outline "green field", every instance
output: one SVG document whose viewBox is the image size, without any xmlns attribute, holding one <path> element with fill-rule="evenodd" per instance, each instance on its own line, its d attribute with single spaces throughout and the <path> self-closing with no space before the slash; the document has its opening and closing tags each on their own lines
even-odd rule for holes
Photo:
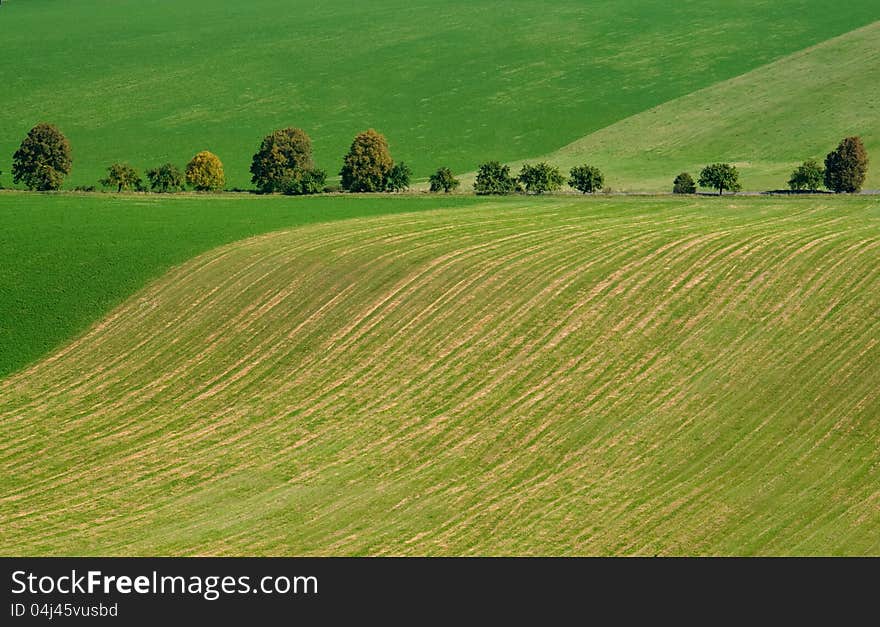
<svg viewBox="0 0 880 627">
<path fill-rule="evenodd" d="M 84 335 L 30 368 L 0 381 L 0 542 L 2 554 L 346 555 L 593 554 L 880 554 L 880 321 L 880 201 L 869 198 L 539 199 L 515 198 L 445 209 L 304 226 L 218 247 L 177 267 L 133 296 Z M 138 199 L 118 200 L 116 210 L 142 211 Z"/>
<path fill-rule="evenodd" d="M 236 195 L 209 197 L 196 195 L 168 196 L 63 195 L 0 193 L 0 340 L 0 378 L 36 359 L 104 316 L 110 309 L 171 267 L 219 245 L 266 232 L 299 225 L 372 215 L 471 205 L 478 199 L 461 197 L 438 199 L 409 197 L 390 202 L 383 198 L 355 197 L 329 197 L 306 199 Z"/>
<path fill-rule="evenodd" d="M 96 184 L 108 164 L 121 159 L 141 169 L 170 160 L 182 165 L 197 151 L 210 148 L 225 161 L 229 186 L 249 187 L 248 163 L 264 134 L 283 125 L 302 126 L 313 136 L 318 164 L 335 176 L 353 134 L 372 125 L 389 136 L 395 157 L 410 162 L 419 178 L 443 164 L 465 173 L 487 159 L 516 160 L 544 155 L 626 118 L 748 72 L 780 58 L 880 19 L 875 0 L 851 0 L 842 11 L 815 0 L 741 0 L 735 7 L 709 0 L 669 2 L 657 0 L 557 0 L 549 11 L 545 2 L 472 0 L 441 3 L 397 0 L 364 2 L 281 0 L 220 1 L 180 0 L 6 0 L 0 15 L 0 39 L 5 43 L 0 82 L 5 86 L 0 118 L 0 169 L 8 186 L 11 155 L 29 128 L 39 121 L 53 121 L 69 136 L 74 150 L 74 169 L 67 186 Z M 877 137 L 875 118 L 868 129 L 838 124 L 799 141 L 790 137 L 784 154 L 767 156 L 787 163 L 827 146 L 840 126 Z M 716 144 L 684 145 L 673 163 L 740 158 L 730 134 Z M 607 161 L 609 180 L 631 181 L 641 162 L 630 157 Z M 871 103 L 873 74 L 840 97 L 851 108 Z M 740 132 L 755 145 L 767 136 L 752 123 Z M 677 172 L 661 173 L 652 165 L 651 175 L 667 183 Z M 837 80 L 820 67 L 811 79 Z"/>
</svg>

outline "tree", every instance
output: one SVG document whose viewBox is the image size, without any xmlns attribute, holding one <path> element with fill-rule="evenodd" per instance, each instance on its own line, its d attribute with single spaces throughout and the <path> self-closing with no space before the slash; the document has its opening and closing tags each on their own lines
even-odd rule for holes
<svg viewBox="0 0 880 627">
<path fill-rule="evenodd" d="M 146 175 L 150 182 L 150 187 L 154 192 L 163 193 L 172 193 L 184 190 L 185 186 L 184 174 L 173 164 L 168 163 L 146 171 Z"/>
<path fill-rule="evenodd" d="M 509 194 L 518 191 L 518 184 L 516 179 L 511 176 L 509 166 L 503 165 L 497 161 L 490 161 L 481 165 L 475 180 L 474 189 L 475 193 L 479 195 L 488 195 L 492 194 L 497 195 Z"/>
<path fill-rule="evenodd" d="M 282 190 L 291 180 L 297 178 L 297 172 L 314 170 L 311 139 L 302 129 L 289 127 L 284 129 L 274 131 L 264 138 L 257 153 L 253 157 L 251 168 L 252 181 L 261 193 L 271 193 Z"/>
<path fill-rule="evenodd" d="M 696 191 L 696 183 L 690 174 L 686 172 L 680 174 L 675 178 L 673 186 L 673 194 L 694 194 Z"/>
<path fill-rule="evenodd" d="M 63 183 L 64 177 L 70 173 L 72 165 L 70 143 L 56 126 L 42 122 L 30 130 L 13 157 L 13 165 L 12 170 L 14 183 L 23 182 L 30 190 L 47 191 L 59 189 Z"/>
<path fill-rule="evenodd" d="M 116 187 L 119 193 L 125 190 L 137 190 L 142 189 L 143 183 L 141 177 L 133 167 L 126 163 L 115 163 L 108 167 L 108 174 L 106 178 L 100 180 L 99 183 L 105 187 Z"/>
<path fill-rule="evenodd" d="M 225 177 L 222 163 L 217 156 L 208 151 L 202 151 L 193 157 L 186 168 L 186 182 L 198 191 L 216 191 L 222 189 L 225 184 Z"/>
<path fill-rule="evenodd" d="M 388 191 L 399 192 L 407 190 L 410 185 L 412 172 L 409 166 L 402 162 L 394 165 L 388 177 L 386 187 Z"/>
<path fill-rule="evenodd" d="M 453 173 L 448 167 L 441 167 L 433 174 L 429 178 L 431 192 L 437 192 L 441 191 L 448 193 L 458 188 L 461 182 L 454 177 Z"/>
<path fill-rule="evenodd" d="M 539 194 L 549 191 L 555 191 L 561 188 L 566 181 L 558 168 L 545 162 L 541 162 L 535 165 L 524 164 L 519 175 L 518 180 L 523 186 L 527 192 Z"/>
<path fill-rule="evenodd" d="M 838 193 L 856 193 L 860 191 L 865 181 L 869 158 L 861 138 L 854 136 L 843 139 L 836 150 L 828 154 L 825 160 L 825 184 L 828 189 Z"/>
<path fill-rule="evenodd" d="M 292 172 L 290 177 L 280 183 L 279 188 L 282 193 L 286 195 L 306 195 L 317 194 L 323 191 L 326 180 L 326 172 L 319 169 L 314 168 L 310 169 L 299 169 Z"/>
<path fill-rule="evenodd" d="M 817 191 L 823 184 L 825 173 L 824 168 L 814 159 L 810 159 L 794 170 L 788 182 L 789 188 L 793 191 Z"/>
<path fill-rule="evenodd" d="M 729 164 L 717 163 L 705 167 L 701 172 L 699 181 L 699 185 L 706 188 L 717 189 L 720 197 L 724 190 L 735 192 L 742 190 L 739 181 L 739 173 L 736 167 Z"/>
<path fill-rule="evenodd" d="M 387 188 L 388 178 L 394 165 L 386 138 L 375 130 L 370 129 L 357 135 L 344 159 L 344 164 L 340 173 L 342 188 L 350 192 L 374 192 L 383 191 Z"/>
<path fill-rule="evenodd" d="M 602 189 L 604 185 L 604 177 L 600 170 L 596 167 L 588 165 L 574 166 L 570 171 L 570 178 L 568 182 L 569 186 L 585 194 L 594 192 Z"/>
</svg>

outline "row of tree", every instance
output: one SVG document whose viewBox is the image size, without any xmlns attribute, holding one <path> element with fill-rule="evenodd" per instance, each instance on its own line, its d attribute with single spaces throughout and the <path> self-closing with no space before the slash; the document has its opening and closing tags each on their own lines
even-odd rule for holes
<svg viewBox="0 0 880 627">
<path fill-rule="evenodd" d="M 287 128 L 273 131 L 263 139 L 250 167 L 252 181 L 260 193 L 280 193 L 292 195 L 314 194 L 327 191 L 325 171 L 316 167 L 313 159 L 311 138 L 301 128 Z M 524 193 L 540 194 L 558 190 L 565 184 L 585 194 L 603 190 L 605 177 L 598 168 L 586 164 L 571 168 L 567 180 L 557 167 L 545 162 L 523 165 L 518 176 L 513 176 L 509 166 L 492 161 L 480 165 L 473 189 L 477 195 Z M 361 193 L 407 190 L 413 172 L 404 162 L 394 163 L 385 136 L 371 129 L 357 135 L 344 159 L 340 173 L 342 190 Z M 32 128 L 13 157 L 13 180 L 33 190 L 46 191 L 59 189 L 72 167 L 70 143 L 54 125 L 42 123 Z M 816 191 L 823 185 L 833 192 L 852 193 L 860 191 L 867 174 L 868 156 L 860 137 L 847 137 L 826 157 L 824 168 L 815 160 L 807 160 L 792 173 L 788 186 L 794 191 Z M 183 172 L 170 162 L 144 172 L 152 191 L 166 193 L 182 191 L 188 185 L 198 191 L 218 191 L 225 187 L 223 164 L 214 153 L 203 151 L 194 156 Z M 699 187 L 714 189 L 722 196 L 725 191 L 738 192 L 741 188 L 738 169 L 731 164 L 717 163 L 704 167 L 697 181 L 687 172 L 678 175 L 672 184 L 675 194 L 694 194 Z M 100 183 L 119 192 L 129 190 L 145 191 L 149 188 L 137 171 L 126 163 L 113 163 Z M 461 185 L 450 169 L 443 167 L 429 177 L 431 191 L 449 193 Z"/>
</svg>

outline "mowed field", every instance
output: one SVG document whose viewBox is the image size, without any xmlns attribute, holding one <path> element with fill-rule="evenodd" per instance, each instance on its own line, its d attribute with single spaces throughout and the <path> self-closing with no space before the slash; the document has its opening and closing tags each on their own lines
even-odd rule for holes
<svg viewBox="0 0 880 627">
<path fill-rule="evenodd" d="M 746 74 L 696 92 L 628 118 L 589 135 L 542 158 L 564 169 L 587 162 L 600 164 L 607 176 L 606 185 L 618 191 L 671 191 L 673 176 L 685 170 L 696 178 L 703 165 L 721 160 L 734 163 L 739 169 L 745 190 L 785 190 L 791 171 L 810 157 L 822 162 L 843 136 L 860 135 L 873 159 L 864 188 L 880 190 L 880 21 L 871 25 L 794 54 Z M 472 184 L 472 174 L 465 182 Z"/>
<path fill-rule="evenodd" d="M 880 201 L 868 198 L 601 199 L 517 198 L 442 210 L 354 219 L 281 231 L 216 248 L 168 272 L 64 349 L 0 383 L 0 546 L 3 554 L 434 555 L 505 554 L 880 554 L 880 265 Z"/>
<path fill-rule="evenodd" d="M 0 170 L 8 187 L 11 156 L 30 127 L 43 120 L 58 124 L 74 146 L 74 168 L 66 186 L 95 185 L 111 162 L 126 161 L 141 170 L 170 160 L 182 166 L 199 150 L 212 149 L 225 163 L 229 188 L 250 186 L 249 161 L 266 132 L 290 125 L 302 127 L 313 136 L 317 163 L 335 177 L 354 134 L 372 126 L 388 135 L 395 158 L 409 162 L 420 179 L 442 165 L 466 173 L 488 159 L 515 160 L 545 155 L 619 121 L 726 80 L 880 19 L 876 0 L 849 0 L 845 10 L 831 10 L 820 0 L 741 0 L 733 7 L 710 0 L 689 0 L 673 3 L 657 0 L 556 0 L 551 6 L 535 1 L 456 0 L 442 3 L 406 0 L 343 1 L 233 0 L 6 0 L 0 12 L 0 37 L 5 61 L 0 68 L 4 99 L 0 115 Z M 754 122 L 713 141 L 689 144 L 669 165 L 700 160 L 743 159 L 732 138 L 740 134 L 756 146 L 771 138 Z M 846 109 L 834 131 L 865 135 L 877 129 L 844 124 L 871 102 L 874 74 L 847 86 L 839 99 Z M 611 185 L 638 171 L 645 133 L 627 134 L 632 154 L 616 160 L 590 159 L 605 170 Z M 817 132 L 801 143 L 791 136 L 781 160 L 796 162 L 840 138 Z M 841 85 L 834 71 L 820 65 L 802 75 L 784 77 L 782 89 L 800 79 Z M 872 64 L 854 49 L 853 56 L 833 62 Z M 750 101 L 725 102 L 725 116 Z M 797 110 L 809 110 L 811 91 L 806 91 Z M 677 172 L 673 169 L 663 176 L 662 190 Z M 779 147 L 767 145 L 771 157 Z"/>
<path fill-rule="evenodd" d="M 0 329 L 0 378 L 57 348 L 59 344 L 82 332 L 139 289 L 168 269 L 212 248 L 261 233 L 313 223 L 475 204 L 480 199 L 461 196 L 440 199 L 414 196 L 394 199 L 359 196 L 310 198 L 260 197 L 245 195 L 197 195 L 28 194 L 0 192 Z"/>
</svg>

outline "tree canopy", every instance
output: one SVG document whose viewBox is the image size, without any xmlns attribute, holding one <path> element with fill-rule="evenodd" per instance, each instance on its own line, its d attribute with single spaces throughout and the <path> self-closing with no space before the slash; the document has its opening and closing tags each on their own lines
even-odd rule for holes
<svg viewBox="0 0 880 627">
<path fill-rule="evenodd" d="M 442 191 L 448 193 L 458 188 L 460 184 L 460 180 L 456 179 L 452 171 L 447 167 L 441 167 L 433 174 L 429 178 L 431 192 L 438 192 Z"/>
<path fill-rule="evenodd" d="M 474 186 L 475 193 L 479 195 L 499 195 L 515 193 L 518 189 L 518 184 L 516 179 L 511 175 L 509 166 L 503 165 L 497 161 L 490 161 L 481 165 L 477 174 Z"/>
<path fill-rule="evenodd" d="M 814 159 L 809 159 L 793 171 L 788 183 L 789 187 L 792 191 L 817 191 L 823 184 L 825 176 L 825 169 Z"/>
<path fill-rule="evenodd" d="M 344 159 L 344 164 L 340 173 L 342 186 L 346 191 L 355 192 L 379 192 L 387 189 L 388 179 L 394 165 L 386 138 L 372 128 L 357 135 Z"/>
<path fill-rule="evenodd" d="M 835 150 L 828 154 L 825 160 L 825 185 L 829 190 L 839 193 L 855 193 L 860 192 L 866 178 L 869 159 L 867 152 L 860 137 L 854 136 L 843 139 Z"/>
<path fill-rule="evenodd" d="M 601 171 L 596 167 L 584 164 L 580 166 L 573 167 L 570 171 L 569 186 L 585 194 L 601 190 L 604 185 L 604 177 Z"/>
<path fill-rule="evenodd" d="M 30 190 L 47 191 L 60 189 L 63 183 L 64 177 L 70 173 L 72 166 L 71 148 L 69 142 L 56 126 L 46 123 L 40 123 L 31 129 L 13 156 L 12 174 L 14 183 L 24 183 Z"/>
<path fill-rule="evenodd" d="M 734 165 L 723 163 L 717 163 L 705 167 L 701 172 L 699 182 L 700 187 L 715 189 L 719 191 L 719 196 L 723 194 L 724 190 L 736 192 L 741 190 L 738 170 Z"/>
<path fill-rule="evenodd" d="M 696 184 L 692 176 L 688 172 L 683 172 L 676 177 L 673 183 L 673 194 L 694 194 L 696 191 Z"/>
<path fill-rule="evenodd" d="M 118 192 L 142 189 L 143 183 L 141 177 L 133 167 L 126 163 L 115 163 L 108 167 L 108 172 L 107 176 L 99 181 L 102 186 L 107 187 L 116 187 Z"/>
<path fill-rule="evenodd" d="M 152 191 L 160 193 L 172 193 L 182 191 L 185 187 L 185 182 L 183 173 L 173 163 L 167 163 L 157 167 L 147 170 L 146 175 L 149 181 Z"/>
<path fill-rule="evenodd" d="M 194 156 L 186 168 L 186 182 L 198 191 L 214 191 L 221 190 L 225 184 L 225 177 L 222 163 L 216 155 L 208 151 L 202 151 Z"/>
<path fill-rule="evenodd" d="M 558 167 L 549 164 L 545 162 L 541 162 L 535 165 L 524 164 L 519 175 L 518 179 L 527 192 L 538 194 L 550 191 L 555 191 L 561 188 L 565 180 Z"/>
<path fill-rule="evenodd" d="M 313 170 L 312 143 L 307 133 L 301 129 L 290 127 L 273 131 L 262 140 L 259 150 L 254 154 L 251 167 L 252 181 L 261 193 L 271 193 L 282 190 L 294 179 L 299 178 L 302 172 Z"/>
</svg>

